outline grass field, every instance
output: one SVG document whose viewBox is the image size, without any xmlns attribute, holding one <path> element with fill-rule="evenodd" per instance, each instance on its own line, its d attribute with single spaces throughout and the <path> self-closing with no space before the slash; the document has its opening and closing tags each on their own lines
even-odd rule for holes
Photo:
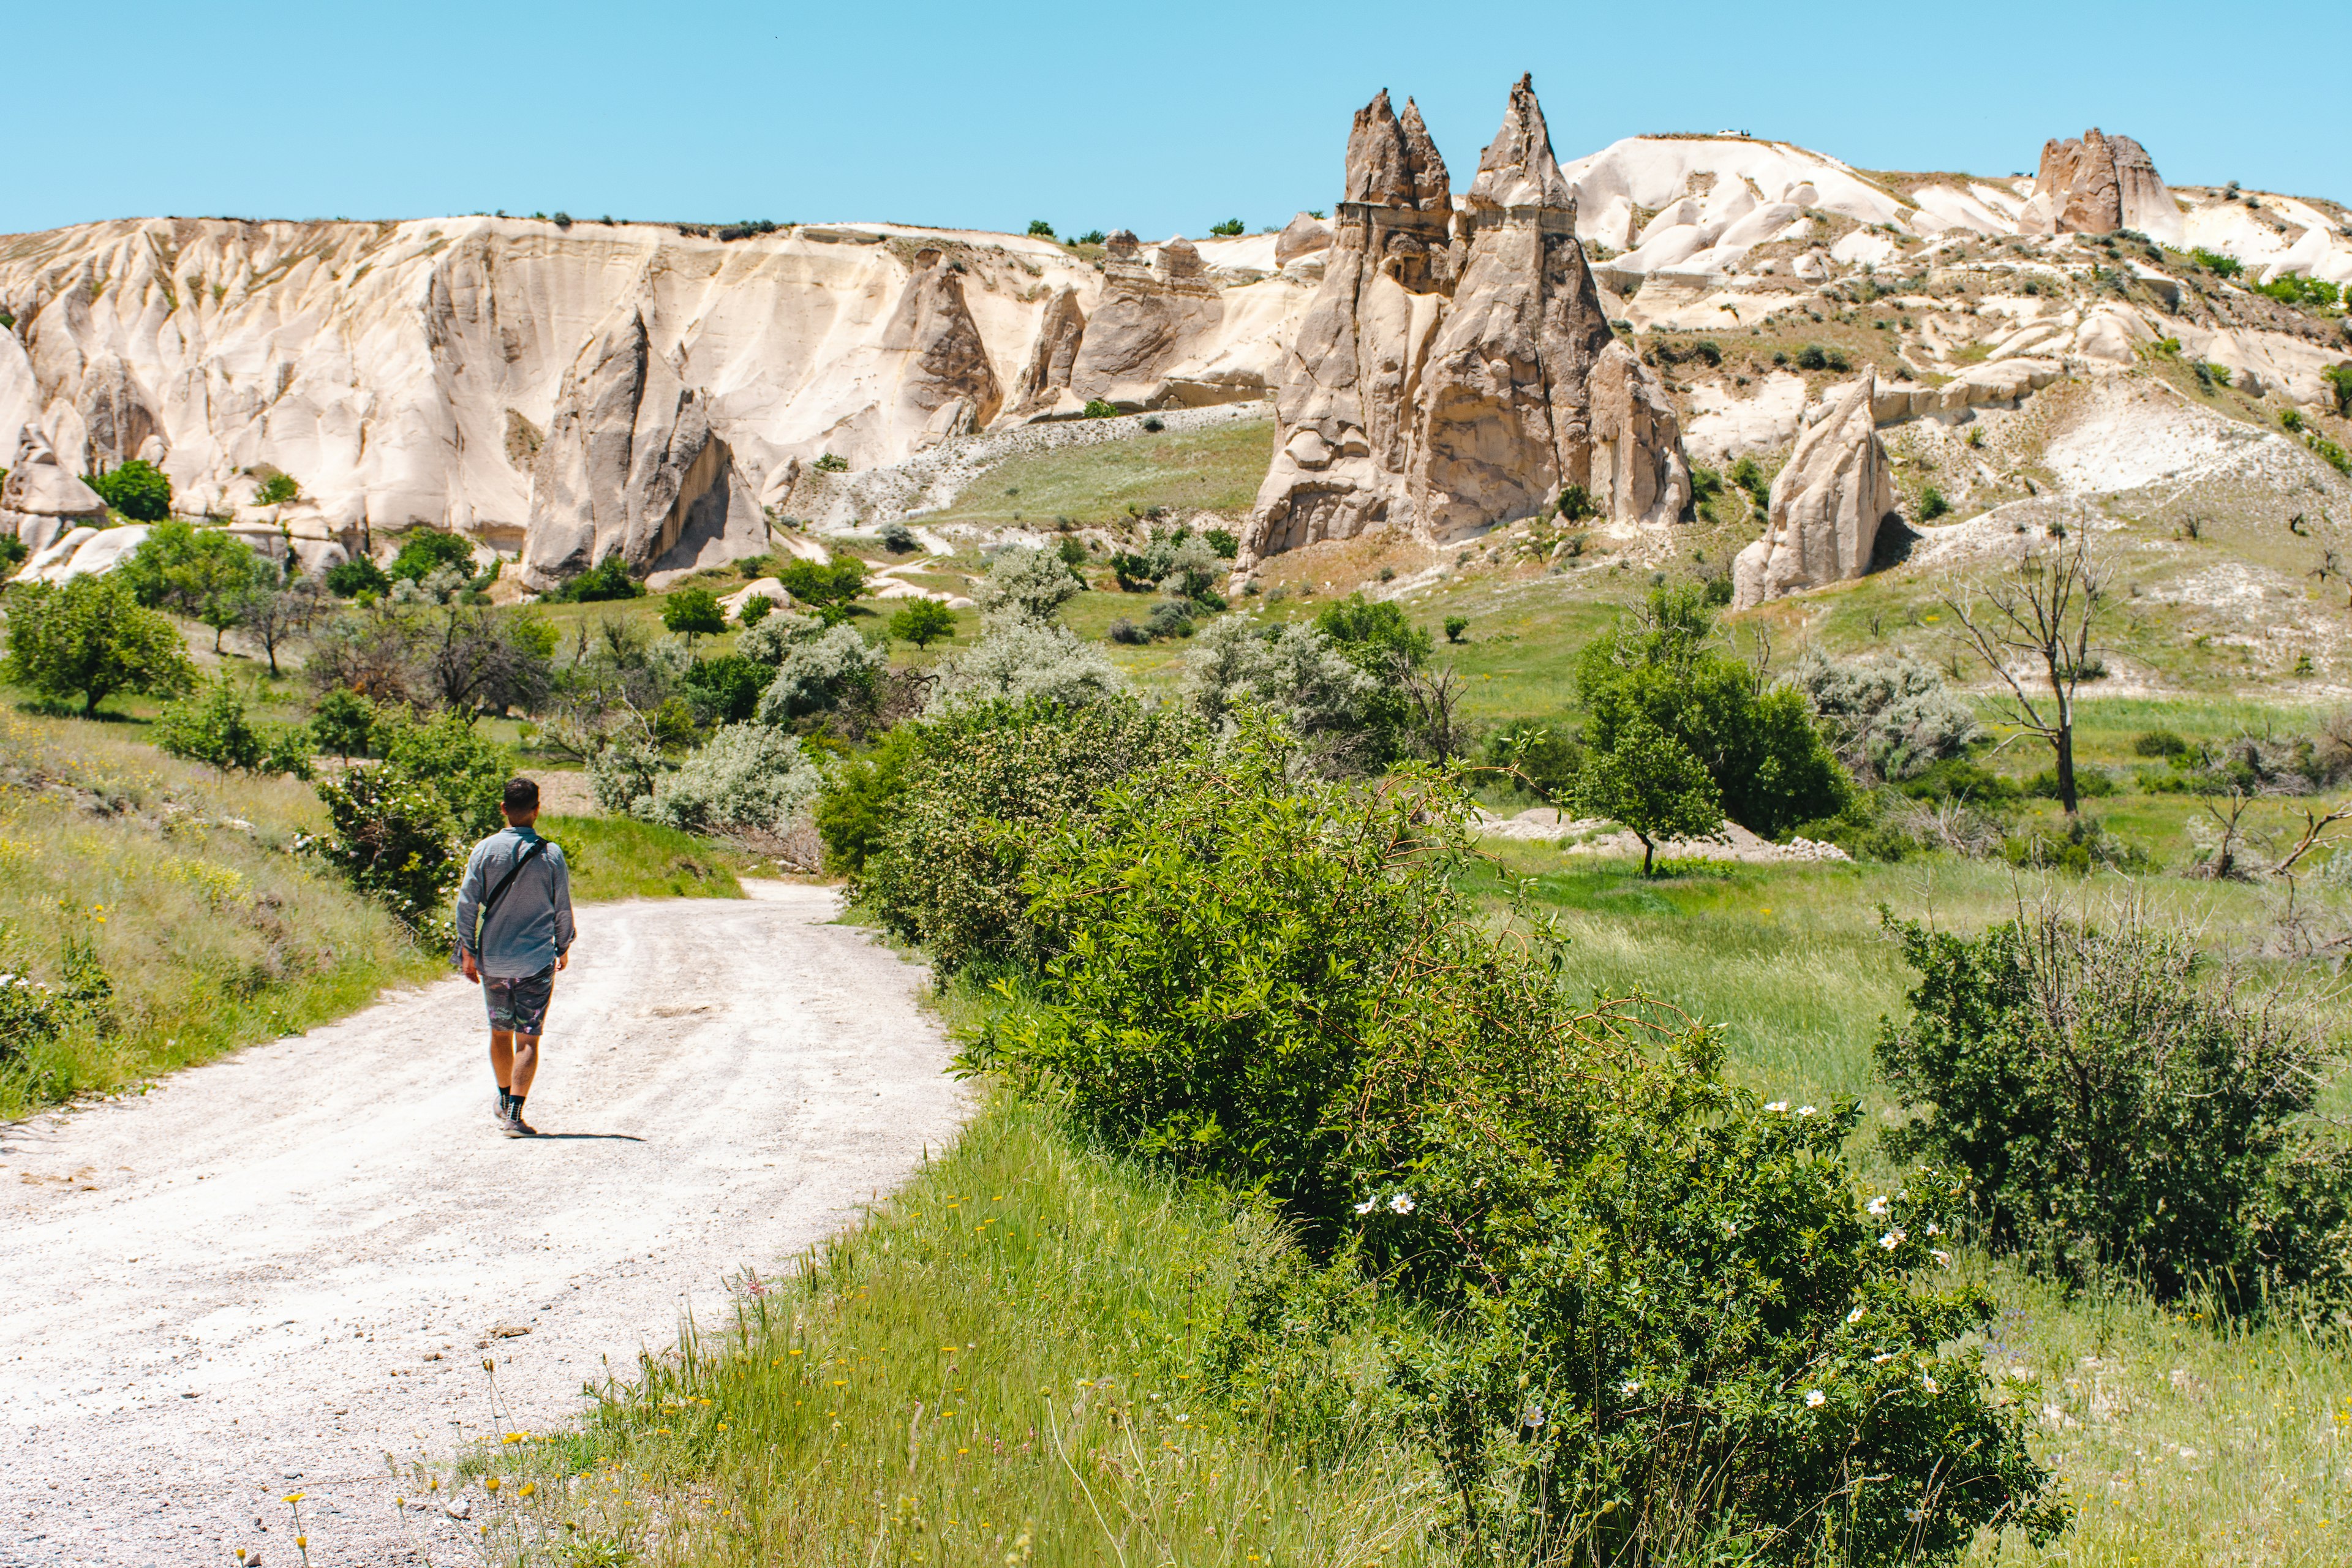
<svg viewBox="0 0 2352 1568">
<path fill-rule="evenodd" d="M 1202 510 L 1236 517 L 1248 511 L 1272 454 L 1274 423 L 1268 418 L 1063 448 L 1013 458 L 990 470 L 943 510 L 918 520 L 925 524 L 957 522 L 1000 526 L 1051 527 L 1062 516 L 1081 524 L 1125 526 L 1135 515 L 1157 507 L 1170 509 L 1180 521 Z"/>
<path fill-rule="evenodd" d="M 633 898 L 698 897 L 738 899 L 744 896 L 736 875 L 745 860 L 688 833 L 628 818 L 549 815 L 541 817 L 537 831 L 563 847 L 575 901 L 593 902 Z"/>
</svg>

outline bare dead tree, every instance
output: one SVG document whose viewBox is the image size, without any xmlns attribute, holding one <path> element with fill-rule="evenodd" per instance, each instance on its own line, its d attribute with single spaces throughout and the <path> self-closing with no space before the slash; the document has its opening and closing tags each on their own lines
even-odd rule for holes
<svg viewBox="0 0 2352 1568">
<path fill-rule="evenodd" d="M 2303 811 L 2306 827 L 2292 849 L 2271 868 L 2272 874 L 2284 877 L 2291 876 L 2294 867 L 2312 849 L 2319 844 L 2332 827 L 2352 818 L 2352 799 L 2326 811 L 2307 807 Z"/>
<path fill-rule="evenodd" d="M 2090 660 L 2093 634 L 2105 606 L 2106 569 L 2092 554 L 2087 531 L 2076 531 L 2069 542 L 2025 558 L 2013 574 L 1987 588 L 1946 593 L 1942 601 L 1962 626 L 1967 643 L 2006 689 L 2001 703 L 2010 721 L 2043 740 L 2053 750 L 2061 805 L 2070 816 L 2080 812 L 2074 751 L 2075 690 Z"/>
</svg>

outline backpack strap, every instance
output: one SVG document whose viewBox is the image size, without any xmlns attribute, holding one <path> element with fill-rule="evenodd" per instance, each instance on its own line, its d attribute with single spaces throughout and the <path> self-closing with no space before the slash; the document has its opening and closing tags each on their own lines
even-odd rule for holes
<svg viewBox="0 0 2352 1568">
<path fill-rule="evenodd" d="M 547 841 L 541 838 L 534 838 L 487 896 L 480 907 L 473 937 L 473 949 L 478 953 L 481 935 L 487 929 L 488 922 L 498 903 L 524 868 L 535 855 L 544 848 Z"/>
</svg>

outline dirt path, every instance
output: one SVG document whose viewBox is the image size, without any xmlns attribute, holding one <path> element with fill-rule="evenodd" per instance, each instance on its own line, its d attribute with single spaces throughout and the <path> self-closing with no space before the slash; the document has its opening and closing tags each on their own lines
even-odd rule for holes
<svg viewBox="0 0 2352 1568">
<path fill-rule="evenodd" d="M 723 1322 L 725 1276 L 774 1264 L 837 1228 L 952 1133 L 964 1110 L 941 1035 L 915 1002 L 923 973 L 833 918 L 831 891 L 770 884 L 751 901 L 636 902 L 583 909 L 574 965 L 559 982 L 547 1056 L 529 1105 L 541 1139 L 508 1141 L 493 1128 L 478 993 L 454 978 L 329 1026 L 173 1076 L 144 1096 L 0 1128 L 0 1563 L 228 1564 L 242 1545 L 273 1568 L 298 1562 L 281 1497 L 300 1490 L 312 1563 L 412 1563 L 385 1480 L 385 1454 L 440 1453 L 489 1427 L 482 1357 L 495 1354 L 499 1393 L 523 1426 L 554 1424 L 577 1409 L 582 1383 L 672 1342 L 682 1312 Z M 436 1562 L 464 1561 L 463 1527 L 435 1510 L 406 1515 Z"/>
</svg>

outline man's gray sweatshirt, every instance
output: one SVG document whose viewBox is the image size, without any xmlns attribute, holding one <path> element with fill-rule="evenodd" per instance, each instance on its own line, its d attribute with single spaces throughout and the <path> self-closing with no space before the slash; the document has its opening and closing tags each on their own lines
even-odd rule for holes
<svg viewBox="0 0 2352 1568">
<path fill-rule="evenodd" d="M 475 930 L 482 904 L 531 843 L 542 842 L 530 828 L 509 826 L 478 842 L 472 851 L 457 896 L 455 919 L 460 951 L 472 952 L 481 973 L 501 979 L 523 978 L 548 969 L 572 944 L 575 934 L 567 867 L 560 847 L 549 841 L 513 879 L 483 925 L 477 946 Z"/>
</svg>

